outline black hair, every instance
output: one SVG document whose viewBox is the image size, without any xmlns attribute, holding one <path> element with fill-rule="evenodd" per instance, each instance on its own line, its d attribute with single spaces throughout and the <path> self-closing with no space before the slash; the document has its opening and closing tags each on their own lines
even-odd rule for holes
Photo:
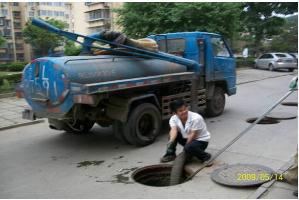
<svg viewBox="0 0 299 200">
<path fill-rule="evenodd" d="M 175 112 L 175 114 L 177 110 L 183 106 L 186 106 L 185 102 L 181 99 L 177 99 L 177 100 L 171 102 L 170 104 L 170 108 L 171 112 Z"/>
</svg>

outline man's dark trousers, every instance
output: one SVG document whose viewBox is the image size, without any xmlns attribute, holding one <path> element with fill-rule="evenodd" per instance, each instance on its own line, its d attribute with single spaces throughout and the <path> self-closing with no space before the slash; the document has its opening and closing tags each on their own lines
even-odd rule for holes
<svg viewBox="0 0 299 200">
<path fill-rule="evenodd" d="M 190 155 L 193 156 L 197 157 L 199 160 L 204 161 L 208 159 L 210 155 L 208 153 L 204 152 L 208 145 L 208 142 L 204 141 L 192 140 L 190 143 L 186 144 L 187 140 L 188 139 L 183 138 L 181 133 L 179 131 L 177 135 L 177 136 L 171 148 L 172 152 L 175 153 L 177 143 L 181 144 L 184 148 L 185 152 Z"/>
</svg>

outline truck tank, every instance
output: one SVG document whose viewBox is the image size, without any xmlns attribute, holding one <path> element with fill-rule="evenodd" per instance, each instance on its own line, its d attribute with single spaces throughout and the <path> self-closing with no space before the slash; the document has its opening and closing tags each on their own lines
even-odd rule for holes
<svg viewBox="0 0 299 200">
<path fill-rule="evenodd" d="M 38 117 L 62 117 L 71 109 L 74 104 L 70 87 L 70 83 L 75 83 L 86 84 L 103 82 L 159 75 L 186 72 L 187 68 L 186 66 L 170 62 L 157 59 L 148 59 L 126 56 L 104 55 L 98 56 L 78 56 L 56 57 L 45 57 L 36 59 L 26 66 L 23 72 L 22 85 L 22 90 L 25 98 Z"/>
</svg>

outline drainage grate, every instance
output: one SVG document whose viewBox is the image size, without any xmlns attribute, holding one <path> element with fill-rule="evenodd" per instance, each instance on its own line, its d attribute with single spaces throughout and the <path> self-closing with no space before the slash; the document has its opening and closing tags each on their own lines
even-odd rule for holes
<svg viewBox="0 0 299 200">
<path fill-rule="evenodd" d="M 281 103 L 281 105 L 290 106 L 298 106 L 298 102 L 285 102 Z"/>
<path fill-rule="evenodd" d="M 144 185 L 150 186 L 161 187 L 170 186 L 170 175 L 172 167 L 172 165 L 168 164 L 159 164 L 157 165 L 152 165 L 137 169 L 132 175 L 133 180 Z M 184 172 L 183 179 L 184 180 L 190 175 L 185 171 Z M 182 181 L 180 184 L 184 182 Z"/>
<path fill-rule="evenodd" d="M 275 124 L 280 122 L 281 121 L 271 118 L 265 117 L 259 122 L 257 123 L 260 124 Z M 249 123 L 254 123 L 258 118 L 250 118 L 245 121 Z"/>
</svg>

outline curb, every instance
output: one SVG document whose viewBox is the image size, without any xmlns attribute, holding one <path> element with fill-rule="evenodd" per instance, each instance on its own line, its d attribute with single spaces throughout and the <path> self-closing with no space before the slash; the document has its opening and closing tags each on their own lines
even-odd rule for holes
<svg viewBox="0 0 299 200">
<path fill-rule="evenodd" d="M 0 99 L 3 98 L 13 97 L 17 95 L 16 94 L 15 92 L 10 92 L 12 93 L 6 93 L 0 94 Z"/>
<path fill-rule="evenodd" d="M 1 126 L 0 131 L 14 128 L 25 126 L 36 124 L 45 122 L 45 120 L 41 119 L 39 120 L 32 121 L 28 122 L 22 123 L 17 124 L 4 127 L 2 127 Z"/>
</svg>

